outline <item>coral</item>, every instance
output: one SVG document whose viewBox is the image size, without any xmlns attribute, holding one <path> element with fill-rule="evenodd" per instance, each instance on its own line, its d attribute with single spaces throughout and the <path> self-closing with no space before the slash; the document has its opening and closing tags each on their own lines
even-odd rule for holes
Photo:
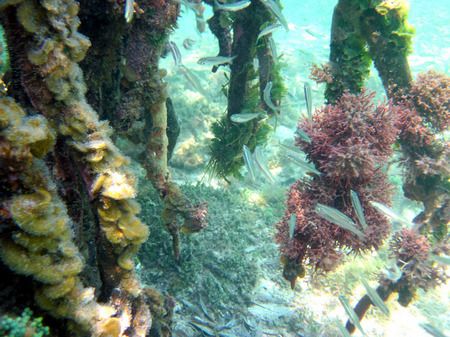
<svg viewBox="0 0 450 337">
<path fill-rule="evenodd" d="M 20 317 L 11 317 L 7 315 L 0 317 L 0 333 L 2 336 L 15 337 L 24 337 L 22 336 L 39 337 L 48 336 L 50 332 L 48 327 L 42 325 L 42 317 L 32 319 L 33 312 L 30 308 L 25 308 Z"/>
<path fill-rule="evenodd" d="M 382 104 L 377 107 L 371 102 L 375 94 L 364 91 L 358 95 L 345 94 L 335 105 L 327 105 L 316 113 L 311 120 L 305 118 L 301 119 L 298 128 L 304 131 L 311 139 L 310 143 L 296 137 L 296 143 L 306 154 L 308 159 L 322 174 L 311 179 L 302 179 L 293 184 L 288 191 L 285 214 L 276 226 L 277 232 L 274 239 L 278 242 L 284 266 L 284 274 L 294 287 L 296 277 L 304 275 L 303 267 L 310 266 L 317 274 L 325 273 L 335 268 L 342 259 L 345 252 L 350 250 L 356 253 L 379 248 L 388 234 L 390 225 L 386 218 L 368 205 L 370 200 L 376 200 L 388 205 L 392 190 L 383 167 L 392 151 L 391 147 L 396 138 L 397 130 L 393 125 L 394 118 L 392 106 Z M 362 240 L 354 234 L 331 223 L 319 216 L 314 209 L 319 202 L 337 209 L 358 223 L 358 219 L 352 206 L 350 190 L 357 192 L 363 208 L 368 227 L 364 232 L 365 236 Z M 292 240 L 289 235 L 289 225 L 291 214 L 296 214 L 296 225 Z"/>
</svg>

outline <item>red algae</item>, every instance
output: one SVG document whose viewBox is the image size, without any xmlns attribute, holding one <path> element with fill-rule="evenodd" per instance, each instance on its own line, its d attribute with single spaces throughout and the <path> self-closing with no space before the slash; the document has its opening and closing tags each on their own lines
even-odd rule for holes
<svg viewBox="0 0 450 337">
<path fill-rule="evenodd" d="M 358 95 L 346 94 L 334 105 L 328 105 L 317 111 L 311 120 L 304 118 L 300 119 L 298 128 L 303 130 L 311 139 L 310 143 L 296 137 L 296 144 L 306 153 L 307 157 L 323 175 L 312 180 L 302 179 L 293 184 L 288 191 L 285 214 L 276 225 L 277 231 L 274 238 L 278 244 L 285 270 L 293 270 L 292 265 L 296 265 L 298 270 L 304 271 L 299 267 L 307 266 L 313 269 L 315 273 L 324 274 L 334 269 L 342 259 L 345 253 L 351 251 L 357 253 L 378 248 L 387 237 L 390 227 L 389 221 L 368 205 L 369 201 L 375 200 L 388 205 L 393 191 L 384 168 L 392 152 L 391 148 L 396 139 L 398 131 L 395 125 L 395 110 L 391 105 L 381 104 L 377 106 L 373 103 L 374 93 L 364 90 Z M 351 201 L 350 190 L 356 191 L 360 199 L 368 226 L 363 239 L 358 238 L 355 234 L 329 222 L 318 215 L 313 208 L 319 203 L 335 208 L 348 216 L 357 224 L 358 219 Z M 289 237 L 289 218 L 292 213 L 296 214 L 297 219 L 293 239 Z M 295 279 L 290 275 L 291 285 L 295 285 Z M 296 275 L 302 277 L 304 272 Z"/>
</svg>

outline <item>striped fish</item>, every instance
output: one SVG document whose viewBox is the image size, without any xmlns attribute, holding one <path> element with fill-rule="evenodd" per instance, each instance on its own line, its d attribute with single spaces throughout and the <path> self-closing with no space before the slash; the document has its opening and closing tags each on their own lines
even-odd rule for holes
<svg viewBox="0 0 450 337">
<path fill-rule="evenodd" d="M 127 23 L 131 22 L 132 18 L 133 18 L 134 10 L 134 0 L 126 0 L 125 6 L 125 10 L 124 17 Z"/>
<path fill-rule="evenodd" d="M 268 180 L 273 184 L 274 182 L 274 178 L 264 161 L 262 157 L 261 148 L 258 144 L 255 149 L 254 153 L 254 157 L 256 164 L 258 168 L 266 178 Z"/>
<path fill-rule="evenodd" d="M 274 24 L 269 25 L 264 28 L 259 34 L 257 38 L 257 40 L 263 36 L 267 35 L 274 32 L 274 31 L 278 30 L 281 26 L 282 25 L 278 23 L 274 23 Z"/>
<path fill-rule="evenodd" d="M 359 318 L 355 311 L 353 309 L 349 304 L 345 297 L 344 297 L 341 295 L 338 296 L 339 300 L 344 308 L 352 324 L 356 326 L 361 332 L 365 337 L 366 335 L 366 334 L 362 328 L 361 324 L 360 323 Z"/>
<path fill-rule="evenodd" d="M 214 0 L 214 3 L 215 9 L 219 10 L 228 11 L 238 11 L 243 9 L 247 7 L 251 4 L 251 0 L 239 0 L 234 2 L 221 4 L 216 0 Z"/>
<path fill-rule="evenodd" d="M 275 0 L 261 0 L 261 1 L 264 5 L 280 23 L 286 31 L 289 31 L 288 23 L 286 19 L 282 13 L 282 9 L 278 2 Z"/>
<path fill-rule="evenodd" d="M 291 241 L 293 238 L 296 225 L 296 220 L 297 218 L 295 213 L 292 213 L 290 217 L 289 230 L 289 237 L 290 237 L 289 241 Z"/>
<path fill-rule="evenodd" d="M 262 113 L 244 113 L 234 114 L 230 116 L 230 120 L 235 123 L 245 123 L 252 120 L 256 118 L 260 118 L 267 117 L 266 113 L 260 112 Z"/>
<path fill-rule="evenodd" d="M 411 227 L 411 223 L 396 214 L 396 213 L 386 206 L 380 203 L 374 201 L 370 201 L 368 204 L 379 212 L 388 217 L 394 222 L 396 222 L 400 223 L 404 226 L 407 227 Z"/>
<path fill-rule="evenodd" d="M 350 192 L 351 196 L 352 204 L 359 221 L 361 225 L 364 230 L 367 229 L 368 226 L 367 225 L 361 203 L 358 195 L 355 191 L 351 190 Z"/>
<path fill-rule="evenodd" d="M 305 99 L 307 110 L 307 115 L 309 120 L 312 120 L 312 98 L 311 87 L 309 83 L 304 83 L 304 89 Z"/>
<path fill-rule="evenodd" d="M 318 203 L 315 209 L 316 213 L 323 218 L 332 223 L 342 228 L 350 231 L 357 235 L 360 239 L 364 239 L 364 233 L 360 231 L 360 230 L 356 228 L 356 224 L 347 216 L 338 210 L 334 208 Z"/>
<path fill-rule="evenodd" d="M 361 279 L 361 281 L 366 290 L 367 293 L 371 300 L 373 304 L 379 308 L 385 315 L 389 316 L 389 310 L 388 308 L 375 289 L 374 289 L 367 283 L 365 279 Z"/>
<path fill-rule="evenodd" d="M 243 156 L 244 162 L 248 172 L 249 172 L 251 177 L 253 181 L 255 180 L 255 176 L 254 161 L 253 156 L 249 148 L 245 145 L 243 147 Z"/>
<path fill-rule="evenodd" d="M 263 97 L 264 101 L 269 108 L 279 113 L 279 107 L 275 106 L 271 99 L 271 92 L 273 85 L 274 84 L 270 81 L 269 81 L 263 91 Z"/>
<path fill-rule="evenodd" d="M 312 142 L 310 138 L 302 129 L 298 128 L 297 128 L 295 132 L 296 135 L 301 139 L 308 143 L 310 143 Z"/>
<path fill-rule="evenodd" d="M 296 158 L 288 154 L 285 154 L 286 157 L 293 163 L 302 168 L 308 172 L 313 173 L 320 176 L 322 173 L 306 162 L 298 158 Z"/>
</svg>

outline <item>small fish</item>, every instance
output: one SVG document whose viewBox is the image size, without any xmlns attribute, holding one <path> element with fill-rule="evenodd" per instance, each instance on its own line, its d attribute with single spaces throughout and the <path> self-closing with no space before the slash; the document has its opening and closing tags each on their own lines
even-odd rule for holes
<svg viewBox="0 0 450 337">
<path fill-rule="evenodd" d="M 310 35 L 316 38 L 320 38 L 324 36 L 320 33 L 316 31 L 309 27 L 305 27 L 307 28 L 304 28 L 305 32 L 306 32 Z"/>
<path fill-rule="evenodd" d="M 339 329 L 344 337 L 351 337 L 350 333 L 349 332 L 344 326 L 341 322 L 340 320 L 336 320 L 336 323 Z"/>
<path fill-rule="evenodd" d="M 277 145 L 286 152 L 288 152 L 298 156 L 303 154 L 303 152 L 299 151 L 297 148 L 281 143 L 281 141 L 279 141 L 278 140 Z"/>
<path fill-rule="evenodd" d="M 199 303 L 200 307 L 203 312 L 205 316 L 209 321 L 214 323 L 214 320 L 208 312 L 206 307 L 203 301 L 201 295 L 199 298 Z"/>
<path fill-rule="evenodd" d="M 352 323 L 354 325 L 360 330 L 362 334 L 366 336 L 366 334 L 362 328 L 362 327 L 360 323 L 358 315 L 355 312 L 346 299 L 346 298 L 341 295 L 338 296 L 340 297 L 338 297 L 348 316 L 349 316 L 350 320 Z"/>
<path fill-rule="evenodd" d="M 367 229 L 368 226 L 367 225 L 361 203 L 358 195 L 355 191 L 351 190 L 350 192 L 351 196 L 352 204 L 359 221 L 361 225 L 364 230 Z"/>
<path fill-rule="evenodd" d="M 444 255 L 436 255 L 432 254 L 431 256 L 430 254 L 430 259 L 436 262 L 441 264 L 450 265 L 450 256 Z"/>
<path fill-rule="evenodd" d="M 254 155 L 255 161 L 258 168 L 269 181 L 273 184 L 274 182 L 274 178 L 267 166 L 263 160 L 261 151 L 261 147 L 259 145 L 255 147 Z"/>
<path fill-rule="evenodd" d="M 398 267 L 396 263 L 393 263 L 392 267 L 389 267 L 389 268 L 385 266 L 385 268 L 381 270 L 381 272 L 384 276 L 390 280 L 395 283 L 396 282 L 401 278 L 403 274 L 402 270 Z"/>
<path fill-rule="evenodd" d="M 190 321 L 189 324 L 196 330 L 207 336 L 218 336 L 217 333 L 217 331 L 209 326 L 201 324 L 197 322 Z"/>
<path fill-rule="evenodd" d="M 398 222 L 407 227 L 411 227 L 411 223 L 396 214 L 391 209 L 384 205 L 380 203 L 373 201 L 369 201 L 369 205 L 375 209 L 379 212 L 388 217 L 394 222 Z"/>
<path fill-rule="evenodd" d="M 258 58 L 254 58 L 253 61 L 253 67 L 255 71 L 258 71 L 259 67 L 259 62 Z"/>
<path fill-rule="evenodd" d="M 261 0 L 261 1 L 265 6 L 274 16 L 281 24 L 286 31 L 289 31 L 288 23 L 286 19 L 282 13 L 282 9 L 278 2 L 274 0 Z"/>
<path fill-rule="evenodd" d="M 298 128 L 297 128 L 295 132 L 296 135 L 303 140 L 308 143 L 311 143 L 312 142 L 310 138 L 302 129 Z"/>
<path fill-rule="evenodd" d="M 184 48 L 188 50 L 192 49 L 193 45 L 194 46 L 196 42 L 197 41 L 189 38 L 187 38 L 185 39 L 184 40 L 182 44 Z"/>
<path fill-rule="evenodd" d="M 371 300 L 373 304 L 379 308 L 385 315 L 389 316 L 389 310 L 384 302 L 381 298 L 376 290 L 369 286 L 365 279 L 361 279 L 361 281 L 366 290 L 367 293 Z"/>
<path fill-rule="evenodd" d="M 447 335 L 443 332 L 434 326 L 428 323 L 424 323 L 423 322 L 419 323 L 420 328 L 421 327 L 429 334 L 435 337 L 447 337 Z"/>
<path fill-rule="evenodd" d="M 251 4 L 251 0 L 240 0 L 230 3 L 226 3 L 222 4 L 220 3 L 216 0 L 214 0 L 214 4 L 216 9 L 218 10 L 229 11 L 238 11 L 243 9 L 247 7 Z"/>
<path fill-rule="evenodd" d="M 293 238 L 296 225 L 296 220 L 297 218 L 295 213 L 292 213 L 290 217 L 289 228 L 289 233 L 290 237 L 289 241 L 291 241 Z"/>
<path fill-rule="evenodd" d="M 257 118 L 267 117 L 267 114 L 263 112 L 259 113 L 246 113 L 234 114 L 230 116 L 230 120 L 235 123 L 245 123 L 256 118 Z"/>
<path fill-rule="evenodd" d="M 309 83 L 305 83 L 304 86 L 304 91 L 306 104 L 307 110 L 307 115 L 310 121 L 311 119 L 312 121 L 312 100 L 311 87 Z"/>
<path fill-rule="evenodd" d="M 364 239 L 364 233 L 360 231 L 360 230 L 356 228 L 356 224 L 347 216 L 338 210 L 334 208 L 318 203 L 315 209 L 316 213 L 323 218 L 332 223 L 342 228 L 350 231 L 357 235 L 360 239 Z"/>
<path fill-rule="evenodd" d="M 125 6 L 125 10 L 124 17 L 127 23 L 131 22 L 132 18 L 133 18 L 134 10 L 134 0 L 126 0 Z"/>
<path fill-rule="evenodd" d="M 279 63 L 278 62 L 278 56 L 277 51 L 276 44 L 272 36 L 270 35 L 265 37 L 269 46 L 270 53 L 275 64 Z"/>
<path fill-rule="evenodd" d="M 182 66 L 181 54 L 179 49 L 175 42 L 171 41 L 169 41 L 169 49 L 171 53 L 174 60 L 175 66 L 178 67 Z"/>
<path fill-rule="evenodd" d="M 263 97 L 264 101 L 269 108 L 279 113 L 279 107 L 275 106 L 271 99 L 271 92 L 273 85 L 273 84 L 270 80 L 266 85 L 265 89 L 263 91 Z"/>
<path fill-rule="evenodd" d="M 272 33 L 277 30 L 281 27 L 281 24 L 277 23 L 276 23 L 269 25 L 264 28 L 259 34 L 257 38 L 258 41 L 261 37 L 269 34 Z"/>
<path fill-rule="evenodd" d="M 198 64 L 211 66 L 215 66 L 223 64 L 232 64 L 233 60 L 236 56 L 230 57 L 221 56 L 217 56 L 215 57 L 208 57 L 200 58 L 197 62 Z"/>
<path fill-rule="evenodd" d="M 207 99 L 211 99 L 210 95 L 206 92 L 196 76 L 186 67 L 184 65 L 180 64 L 178 68 L 195 89 Z"/>
<path fill-rule="evenodd" d="M 322 173 L 313 167 L 308 163 L 304 161 L 299 158 L 296 158 L 288 154 L 285 154 L 286 157 L 293 163 L 302 168 L 308 172 L 313 173 L 320 176 Z"/>
<path fill-rule="evenodd" d="M 244 162 L 248 172 L 249 172 L 251 177 L 253 181 L 255 180 L 255 176 L 254 161 L 253 156 L 249 148 L 245 145 L 243 147 L 243 156 Z"/>
</svg>

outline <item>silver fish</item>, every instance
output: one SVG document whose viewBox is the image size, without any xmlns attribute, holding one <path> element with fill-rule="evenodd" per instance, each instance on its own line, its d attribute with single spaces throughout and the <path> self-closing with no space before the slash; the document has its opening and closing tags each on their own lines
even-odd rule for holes
<svg viewBox="0 0 450 337">
<path fill-rule="evenodd" d="M 206 307 L 203 301 L 201 295 L 199 298 L 199 303 L 200 307 L 203 312 L 205 316 L 209 321 L 214 323 L 214 320 L 208 312 Z"/>
<path fill-rule="evenodd" d="M 336 320 L 336 323 L 338 327 L 341 332 L 341 334 L 345 337 L 351 337 L 350 333 L 349 332 L 344 326 L 341 322 L 340 320 Z"/>
<path fill-rule="evenodd" d="M 134 0 L 126 0 L 125 6 L 125 10 L 124 17 L 127 23 L 131 22 L 132 18 L 133 18 L 134 10 Z"/>
<path fill-rule="evenodd" d="M 273 23 L 273 24 L 266 26 L 259 34 L 257 38 L 257 40 L 263 36 L 267 35 L 274 32 L 274 31 L 278 30 L 281 26 L 281 24 L 277 23 Z"/>
<path fill-rule="evenodd" d="M 249 173 L 253 181 L 255 180 L 255 176 L 254 161 L 253 156 L 249 148 L 245 145 L 243 147 L 243 156 L 244 162 Z"/>
<path fill-rule="evenodd" d="M 198 323 L 191 321 L 188 323 L 196 330 L 207 336 L 217 336 L 217 333 L 215 329 L 210 327 L 206 325 L 201 324 L 197 322 Z"/>
<path fill-rule="evenodd" d="M 169 41 L 169 49 L 171 53 L 174 60 L 175 66 L 178 67 L 182 66 L 181 54 L 179 49 L 175 42 L 171 41 Z"/>
<path fill-rule="evenodd" d="M 307 110 L 307 115 L 310 121 L 311 119 L 312 121 L 312 98 L 311 87 L 309 83 L 304 83 L 304 91 L 306 104 Z"/>
<path fill-rule="evenodd" d="M 447 337 L 447 335 L 443 332 L 434 326 L 428 323 L 424 323 L 423 322 L 419 323 L 420 328 L 421 327 L 429 334 L 435 337 Z"/>
<path fill-rule="evenodd" d="M 270 53 L 275 64 L 279 63 L 278 62 L 278 56 L 277 51 L 276 44 L 272 36 L 270 35 L 265 37 L 269 46 Z"/>
<path fill-rule="evenodd" d="M 316 31 L 309 27 L 305 27 L 304 30 L 310 35 L 316 38 L 320 38 L 324 35 Z"/>
<path fill-rule="evenodd" d="M 371 300 L 373 304 L 379 308 L 385 315 L 389 316 L 389 310 L 384 302 L 379 295 L 376 290 L 371 287 L 370 286 L 366 281 L 365 279 L 361 279 L 361 281 L 366 290 L 367 293 Z"/>
<path fill-rule="evenodd" d="M 264 101 L 269 108 L 279 113 L 279 107 L 275 106 L 271 99 L 271 92 L 273 85 L 273 84 L 270 80 L 266 85 L 265 89 L 263 91 L 263 97 Z"/>
<path fill-rule="evenodd" d="M 436 255 L 432 254 L 430 257 L 430 259 L 436 262 L 441 264 L 450 265 L 450 256 L 444 255 Z"/>
<path fill-rule="evenodd" d="M 256 118 L 261 118 L 265 116 L 267 117 L 266 113 L 260 112 L 262 113 L 246 113 L 234 114 L 230 116 L 230 120 L 235 123 L 245 123 Z"/>
<path fill-rule="evenodd" d="M 269 11 L 270 13 L 274 15 L 281 24 L 286 31 L 289 31 L 288 23 L 286 19 L 282 13 L 282 9 L 278 2 L 273 0 L 261 0 L 261 1 Z"/>
<path fill-rule="evenodd" d="M 278 140 L 277 145 L 286 152 L 288 152 L 298 156 L 303 154 L 304 153 L 300 151 L 296 148 L 288 145 L 283 144 L 280 140 Z"/>
<path fill-rule="evenodd" d="M 216 0 L 214 0 L 215 9 L 219 10 L 228 11 L 238 11 L 243 9 L 247 7 L 251 4 L 251 0 L 240 0 L 230 3 L 226 3 L 222 4 L 220 3 Z"/>
<path fill-rule="evenodd" d="M 182 43 L 184 48 L 188 50 L 192 49 L 193 45 L 194 46 L 196 42 L 197 41 L 189 38 L 185 38 L 187 39 L 184 39 L 183 43 Z"/>
<path fill-rule="evenodd" d="M 401 278 L 403 274 L 402 270 L 398 267 L 396 263 L 394 262 L 391 268 L 390 266 L 389 269 L 386 265 L 385 268 L 381 270 L 381 273 L 387 278 L 395 283 L 396 282 Z"/>
<path fill-rule="evenodd" d="M 197 62 L 198 64 L 211 66 L 215 66 L 223 64 L 232 64 L 233 60 L 236 56 L 229 57 L 221 56 L 216 56 L 214 57 L 208 57 L 200 58 Z"/>
<path fill-rule="evenodd" d="M 297 128 L 295 132 L 295 134 L 299 136 L 299 138 L 300 138 L 305 141 L 309 143 L 311 143 L 311 139 L 310 138 L 302 129 L 298 128 Z"/>
<path fill-rule="evenodd" d="M 352 204 L 359 221 L 361 225 L 364 230 L 367 229 L 368 226 L 367 225 L 361 203 L 358 195 L 355 191 L 351 190 L 350 192 L 351 196 Z"/>
<path fill-rule="evenodd" d="M 289 228 L 289 237 L 290 237 L 289 241 L 291 241 L 293 238 L 296 225 L 296 220 L 297 218 L 295 213 L 292 213 L 290 217 Z"/>
<path fill-rule="evenodd" d="M 188 68 L 181 64 L 181 65 L 178 66 L 178 68 L 195 89 L 206 98 L 210 100 L 211 98 L 209 94 L 205 91 L 203 87 L 200 83 L 198 79 Z"/>
<path fill-rule="evenodd" d="M 259 146 L 260 145 L 256 146 L 254 153 L 254 157 L 256 164 L 258 168 L 269 181 L 273 184 L 274 182 L 274 178 L 267 166 L 263 160 L 261 151 L 261 147 Z"/>
<path fill-rule="evenodd" d="M 253 61 L 253 67 L 255 71 L 258 71 L 259 67 L 259 60 L 258 58 L 254 58 Z"/>
<path fill-rule="evenodd" d="M 308 172 L 316 174 L 320 176 L 322 173 L 313 167 L 308 163 L 304 161 L 299 158 L 296 158 L 288 154 L 285 154 L 286 157 L 293 163 L 302 168 Z"/>
<path fill-rule="evenodd" d="M 360 323 L 358 315 L 355 312 L 346 299 L 346 298 L 341 295 L 338 296 L 338 297 L 341 303 L 350 319 L 351 322 L 360 330 L 362 334 L 366 336 L 366 334 L 362 328 L 361 324 Z"/>
<path fill-rule="evenodd" d="M 380 203 L 373 201 L 369 201 L 369 205 L 375 209 L 379 212 L 388 217 L 394 222 L 398 222 L 407 227 L 411 227 L 411 223 L 396 214 L 391 209 L 384 205 Z"/>
<path fill-rule="evenodd" d="M 360 231 L 360 230 L 356 228 L 356 224 L 347 216 L 338 210 L 334 208 L 318 203 L 315 209 L 316 213 L 323 218 L 332 223 L 342 228 L 350 231 L 357 235 L 360 239 L 364 239 L 364 233 Z"/>
</svg>

